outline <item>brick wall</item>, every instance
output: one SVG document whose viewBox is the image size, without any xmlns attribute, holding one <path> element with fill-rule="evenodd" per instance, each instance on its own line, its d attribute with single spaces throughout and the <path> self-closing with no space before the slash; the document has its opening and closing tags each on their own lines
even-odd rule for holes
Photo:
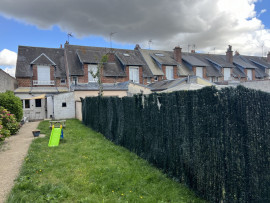
<svg viewBox="0 0 270 203">
<path fill-rule="evenodd" d="M 31 87 L 31 78 L 16 78 L 18 83 L 18 87 Z"/>
<path fill-rule="evenodd" d="M 179 78 L 178 74 L 178 70 L 177 66 L 173 66 L 173 79 L 175 79 Z M 166 73 L 166 66 L 164 65 L 162 65 L 162 70 L 164 74 L 163 79 L 166 80 L 167 80 Z M 162 80 L 161 77 L 159 81 Z"/>
<path fill-rule="evenodd" d="M 101 79 L 102 83 L 110 83 L 123 82 L 128 81 L 128 78 L 126 77 L 104 77 L 104 75 Z"/>
</svg>

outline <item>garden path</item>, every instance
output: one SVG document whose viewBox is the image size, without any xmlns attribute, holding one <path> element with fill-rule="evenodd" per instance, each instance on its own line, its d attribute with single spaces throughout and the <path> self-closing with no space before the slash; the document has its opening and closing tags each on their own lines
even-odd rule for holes
<svg viewBox="0 0 270 203">
<path fill-rule="evenodd" d="M 0 203 L 4 202 L 7 196 L 14 185 L 14 181 L 18 175 L 22 164 L 24 159 L 27 154 L 29 146 L 34 138 L 31 131 L 36 129 L 39 123 L 40 122 L 28 122 L 23 125 L 20 129 L 18 133 L 6 139 L 0 149 Z"/>
</svg>

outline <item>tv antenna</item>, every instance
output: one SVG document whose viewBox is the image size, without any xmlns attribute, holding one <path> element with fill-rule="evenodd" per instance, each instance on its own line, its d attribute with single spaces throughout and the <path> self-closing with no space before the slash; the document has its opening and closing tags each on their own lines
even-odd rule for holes
<svg viewBox="0 0 270 203">
<path fill-rule="evenodd" d="M 152 40 L 151 38 L 148 42 L 149 50 L 150 50 L 152 42 Z"/>
<path fill-rule="evenodd" d="M 111 32 L 110 35 L 110 47 L 112 50 L 112 39 L 113 35 L 117 33 L 118 32 Z"/>
<path fill-rule="evenodd" d="M 67 35 L 68 39 L 68 44 L 69 42 L 69 37 L 73 37 L 72 33 L 70 31 Z"/>
</svg>

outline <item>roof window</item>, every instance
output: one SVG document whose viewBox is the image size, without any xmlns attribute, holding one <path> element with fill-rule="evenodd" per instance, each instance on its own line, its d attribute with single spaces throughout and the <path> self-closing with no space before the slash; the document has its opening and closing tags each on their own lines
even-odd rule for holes
<svg viewBox="0 0 270 203">
<path fill-rule="evenodd" d="M 164 54 L 162 53 L 156 53 L 153 55 L 160 56 L 164 56 Z"/>
<path fill-rule="evenodd" d="M 127 53 L 123 53 L 123 55 L 128 57 L 131 56 Z"/>
</svg>

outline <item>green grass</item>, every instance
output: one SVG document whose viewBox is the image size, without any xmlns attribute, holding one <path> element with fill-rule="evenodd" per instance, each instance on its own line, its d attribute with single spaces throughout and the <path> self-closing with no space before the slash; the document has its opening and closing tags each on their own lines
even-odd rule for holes
<svg viewBox="0 0 270 203">
<path fill-rule="evenodd" d="M 58 147 L 48 147 L 50 131 L 48 121 L 41 122 L 39 126 L 41 133 L 46 134 L 46 138 L 38 138 L 34 140 L 25 159 L 21 172 L 6 202 L 203 202 L 192 192 L 184 186 L 168 178 L 158 170 L 150 165 L 144 160 L 122 147 L 117 146 L 107 140 L 100 134 L 81 124 L 81 121 L 75 120 L 67 120 L 64 132 L 64 138 Z"/>
</svg>

